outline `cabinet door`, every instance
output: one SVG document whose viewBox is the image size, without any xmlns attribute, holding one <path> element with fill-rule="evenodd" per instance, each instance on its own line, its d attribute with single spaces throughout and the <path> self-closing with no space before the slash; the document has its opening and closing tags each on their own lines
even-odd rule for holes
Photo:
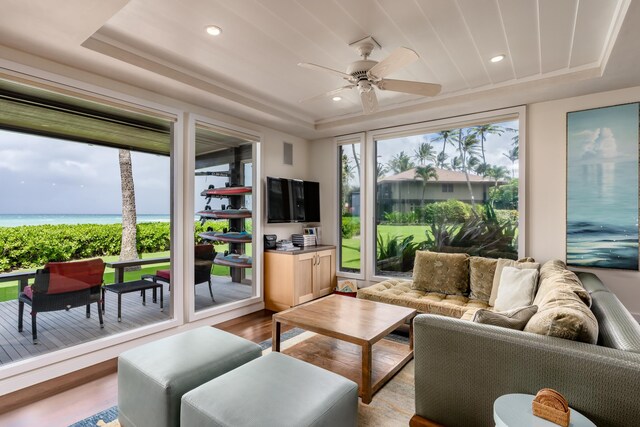
<svg viewBox="0 0 640 427">
<path fill-rule="evenodd" d="M 294 270 L 295 270 L 294 281 L 294 306 L 311 300 L 314 298 L 314 286 L 313 288 L 315 265 L 316 257 L 316 253 L 304 254 L 296 255 Z"/>
<path fill-rule="evenodd" d="M 335 272 L 335 250 L 318 251 L 315 264 L 314 291 L 315 298 L 329 294 L 334 290 L 336 277 Z"/>
</svg>

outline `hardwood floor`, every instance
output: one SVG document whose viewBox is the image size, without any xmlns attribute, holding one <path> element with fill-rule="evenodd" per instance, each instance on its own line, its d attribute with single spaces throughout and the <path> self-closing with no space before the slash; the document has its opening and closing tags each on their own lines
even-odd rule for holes
<svg viewBox="0 0 640 427">
<path fill-rule="evenodd" d="M 69 378 L 62 378 L 51 380 L 44 385 L 37 385 L 25 390 L 1 397 L 0 408 L 6 411 L 20 403 L 25 405 L 0 415 L 0 426 L 6 427 L 59 426 L 67 426 L 71 424 L 117 404 L 117 375 L 115 371 L 115 363 L 111 362 L 111 369 L 101 371 L 107 375 L 97 379 L 86 377 L 89 381 L 69 389 Z M 216 325 L 216 327 L 258 343 L 267 339 L 271 338 L 271 317 L 273 312 L 264 310 Z M 70 374 L 71 379 L 75 381 L 74 386 L 79 381 L 78 375 Z M 283 327 L 283 333 L 292 327 Z M 23 404 L 27 401 L 25 397 L 29 398 L 29 404 Z"/>
</svg>

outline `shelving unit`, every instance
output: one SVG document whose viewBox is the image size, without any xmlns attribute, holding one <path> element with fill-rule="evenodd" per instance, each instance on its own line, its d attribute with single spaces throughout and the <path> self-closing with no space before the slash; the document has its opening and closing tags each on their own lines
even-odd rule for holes
<svg viewBox="0 0 640 427">
<path fill-rule="evenodd" d="M 241 282 L 244 277 L 243 269 L 252 268 L 253 264 L 252 257 L 246 255 L 245 245 L 252 242 L 253 236 L 245 230 L 245 220 L 252 217 L 252 212 L 244 208 L 245 202 L 244 197 L 252 194 L 252 188 L 238 185 L 238 176 L 230 171 L 228 175 L 229 181 L 226 187 L 211 187 L 202 191 L 201 195 L 206 198 L 206 205 L 204 210 L 197 213 L 202 221 L 219 220 L 228 221 L 228 231 L 220 232 L 209 231 L 198 234 L 202 239 L 217 242 L 224 242 L 229 244 L 228 254 L 223 255 L 219 254 L 214 258 L 214 264 L 230 267 L 232 281 Z M 223 198 L 228 199 L 228 206 L 234 206 L 230 209 L 221 209 L 215 210 L 207 209 L 212 198 Z"/>
</svg>

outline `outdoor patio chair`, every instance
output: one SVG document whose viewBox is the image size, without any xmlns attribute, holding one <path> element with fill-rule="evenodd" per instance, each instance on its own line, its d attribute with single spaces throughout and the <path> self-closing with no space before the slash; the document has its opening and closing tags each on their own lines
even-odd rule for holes
<svg viewBox="0 0 640 427">
<path fill-rule="evenodd" d="M 212 290 L 211 271 L 216 253 L 212 244 L 201 244 L 195 245 L 194 252 L 194 286 L 206 282 L 208 285 L 212 301 L 215 302 L 214 296 Z M 151 281 L 166 283 L 170 286 L 171 276 L 171 270 L 157 270 L 154 275 L 143 275 L 141 279 L 153 280 Z"/>
<path fill-rule="evenodd" d="M 18 331 L 22 333 L 24 304 L 31 306 L 31 318 L 33 343 L 37 345 L 37 334 L 36 317 L 38 312 L 68 310 L 75 307 L 86 306 L 86 317 L 90 318 L 90 304 L 95 302 L 97 304 L 100 327 L 103 328 L 102 312 L 100 309 L 101 289 L 105 267 L 104 262 L 100 259 L 93 259 L 85 261 L 69 262 L 51 262 L 46 264 L 43 269 L 37 269 L 33 285 L 23 287 L 20 291 L 19 296 Z"/>
</svg>

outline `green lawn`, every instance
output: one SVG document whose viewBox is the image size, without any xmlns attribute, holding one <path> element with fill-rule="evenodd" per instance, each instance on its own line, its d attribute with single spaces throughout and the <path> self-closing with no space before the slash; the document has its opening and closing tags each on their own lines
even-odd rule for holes
<svg viewBox="0 0 640 427">
<path fill-rule="evenodd" d="M 166 269 L 170 269 L 170 263 L 162 263 L 143 266 L 140 270 L 134 271 L 127 271 L 124 275 L 124 280 L 127 281 L 139 280 L 143 274 L 155 274 L 155 270 Z M 0 302 L 17 299 L 18 295 L 18 281 L 14 282 L 8 282 L 0 283 Z M 230 267 L 215 265 L 212 270 L 212 274 L 216 276 L 230 276 Z M 168 257 L 170 253 L 168 250 L 163 252 L 149 253 L 140 254 L 140 258 L 145 259 L 163 257 Z M 114 268 L 105 268 L 104 283 L 109 284 L 114 283 Z M 101 257 L 104 262 L 110 262 L 117 261 L 119 257 L 115 255 L 113 256 L 105 256 Z M 215 245 L 216 252 L 221 253 L 228 249 L 228 245 Z M 251 255 L 251 245 L 246 245 L 247 254 Z M 247 275 L 251 275 L 251 270 L 248 268 Z M 16 271 L 25 271 L 30 269 Z"/>
<path fill-rule="evenodd" d="M 427 226 L 423 225 L 378 225 L 377 232 L 382 235 L 385 241 L 390 237 L 395 236 L 402 238 L 410 235 L 414 235 L 414 242 L 421 242 L 426 240 L 426 234 Z M 342 239 L 342 255 L 341 264 L 342 268 L 360 269 L 361 250 L 360 247 L 361 242 L 360 237 L 355 237 L 348 239 Z"/>
</svg>

